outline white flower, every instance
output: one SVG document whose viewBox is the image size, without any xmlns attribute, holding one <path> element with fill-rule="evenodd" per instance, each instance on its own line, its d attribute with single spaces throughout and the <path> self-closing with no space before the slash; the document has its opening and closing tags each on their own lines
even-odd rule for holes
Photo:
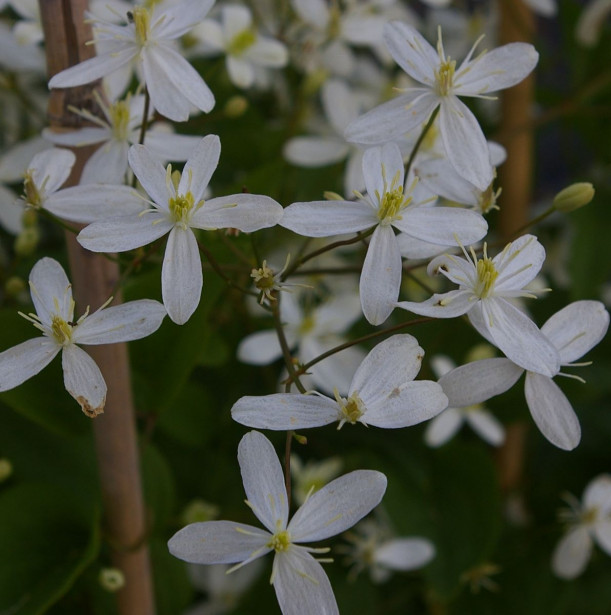
<svg viewBox="0 0 611 615">
<path fill-rule="evenodd" d="M 107 303 L 89 316 L 88 311 L 75 322 L 74 317 L 74 303 L 70 284 L 63 269 L 57 261 L 45 257 L 37 262 L 30 274 L 29 284 L 36 314 L 22 315 L 43 333 L 43 337 L 32 339 L 0 353 L 0 392 L 12 389 L 38 373 L 61 351 L 65 387 L 81 406 L 84 413 L 91 417 L 103 412 L 106 394 L 106 385 L 99 369 L 91 357 L 80 348 L 77 344 L 94 345 L 122 342 L 143 338 L 157 330 L 166 314 L 165 310 L 159 302 L 151 300 L 134 301 L 104 309 Z"/>
<path fill-rule="evenodd" d="M 140 95 L 120 100 L 108 105 L 96 91 L 95 93 L 98 104 L 104 114 L 105 120 L 86 110 L 76 112 L 96 126 L 90 126 L 73 131 L 60 133 L 47 129 L 43 133 L 46 139 L 58 145 L 69 147 L 78 147 L 96 145 L 101 145 L 85 163 L 80 180 L 80 184 L 121 184 L 125 182 L 128 168 L 128 152 L 130 145 L 138 143 L 143 116 L 145 97 Z M 154 124 L 146 133 L 145 143 L 148 149 L 158 157 L 160 161 L 184 161 L 190 156 L 201 139 L 194 136 L 172 134 L 164 130 L 158 130 Z M 149 109 L 148 121 L 152 120 L 155 109 Z"/>
<path fill-rule="evenodd" d="M 413 27 L 400 22 L 391 22 L 385 26 L 385 38 L 387 46 L 394 59 L 408 75 L 426 87 L 407 88 L 404 94 L 372 110 L 348 126 L 345 137 L 354 143 L 377 144 L 397 139 L 397 133 L 406 133 L 422 125 L 439 106 L 439 127 L 448 159 L 458 173 L 482 190 L 489 186 L 494 177 L 485 138 L 475 116 L 457 96 L 489 97 L 490 93 L 517 84 L 532 71 L 538 60 L 538 55 L 533 46 L 525 43 L 512 43 L 496 49 L 489 53 L 484 52 L 472 59 L 477 43 L 457 69 L 455 60 L 445 56 L 440 33 L 436 51 Z"/>
<path fill-rule="evenodd" d="M 78 240 L 85 248 L 97 252 L 122 252 L 146 245 L 169 233 L 162 269 L 162 297 L 170 318 L 178 324 L 185 324 L 199 304 L 203 280 L 199 251 L 193 228 L 212 230 L 219 228 L 236 228 L 245 232 L 250 232 L 276 224 L 282 215 L 282 207 L 270 197 L 244 193 L 204 200 L 203 196 L 212 175 L 218 164 L 221 148 L 219 136 L 209 135 L 202 140 L 186 163 L 182 174 L 176 170 L 173 174 L 170 164 L 166 169 L 145 145 L 134 145 L 129 151 L 129 163 L 136 176 L 151 198 L 152 208 L 96 222 L 85 228 L 78 236 Z"/>
<path fill-rule="evenodd" d="M 569 501 L 571 508 L 562 512 L 562 516 L 569 525 L 568 531 L 558 544 L 553 552 L 551 565 L 555 575 L 567 580 L 574 579 L 584 571 L 589 561 L 594 544 L 598 544 L 607 554 L 611 556 L 611 474 L 602 474 L 591 481 L 584 491 L 582 504 L 572 496 Z"/>
<path fill-rule="evenodd" d="M 194 29 L 191 35 L 202 41 L 206 48 L 214 52 L 224 52 L 226 56 L 226 64 L 230 80 L 238 87 L 247 88 L 253 85 L 255 81 L 257 67 L 268 68 L 282 68 L 288 63 L 288 53 L 284 44 L 270 38 L 260 35 L 254 27 L 252 21 L 252 14 L 249 8 L 242 6 L 229 4 L 221 8 L 221 23 L 211 20 L 206 20 Z"/>
<path fill-rule="evenodd" d="M 390 578 L 392 571 L 408 571 L 420 568 L 429 563 L 435 557 L 435 547 L 428 539 L 409 537 L 395 537 L 387 524 L 371 519 L 366 519 L 355 526 L 355 528 L 346 534 L 345 538 L 351 543 L 349 547 L 342 549 L 347 555 L 347 563 L 354 565 L 350 576 L 355 576 L 367 568 L 373 583 L 382 583 Z"/>
<path fill-rule="evenodd" d="M 76 159 L 74 153 L 66 149 L 52 148 L 38 153 L 33 157 L 25 172 L 24 189 L 21 205 L 37 209 L 43 208 L 58 216 L 74 222 L 89 223 L 106 216 L 132 213 L 136 215 L 142 210 L 144 201 L 134 189 L 124 185 L 106 186 L 99 185 L 85 186 L 76 186 L 60 189 L 69 176 Z"/>
<path fill-rule="evenodd" d="M 557 350 L 526 315 L 508 300 L 517 297 L 533 297 L 531 292 L 523 290 L 537 275 L 545 259 L 544 248 L 533 235 L 525 235 L 506 245 L 502 252 L 492 259 L 488 257 L 485 247 L 483 257 L 479 259 L 471 249 L 471 259 L 464 249 L 465 258 L 446 254 L 433 259 L 428 266 L 428 274 L 441 273 L 451 281 L 459 285 L 459 289 L 441 294 L 435 294 L 424 302 L 399 302 L 397 306 L 417 314 L 440 318 L 450 318 L 466 314 L 474 327 L 488 340 L 502 350 L 507 357 L 525 369 L 552 377 L 557 373 L 560 364 Z"/>
<path fill-rule="evenodd" d="M 280 312 L 288 345 L 292 348 L 296 347 L 295 354 L 301 363 L 305 364 L 332 348 L 347 341 L 341 334 L 351 327 L 361 314 L 359 297 L 351 293 L 345 293 L 333 296 L 326 301 L 306 311 L 301 306 L 295 294 L 283 294 L 280 304 Z M 360 348 L 353 346 L 323 360 L 308 370 L 309 377 L 314 385 L 329 393 L 336 387 L 341 392 L 347 391 L 352 375 L 364 356 L 364 352 Z M 275 330 L 263 330 L 252 334 L 243 339 L 238 348 L 237 354 L 240 361 L 255 365 L 266 365 L 282 357 L 282 351 Z"/>
<path fill-rule="evenodd" d="M 543 435 L 554 445 L 566 450 L 573 450 L 580 441 L 581 431 L 578 419 L 569 401 L 552 379 L 556 374 L 582 380 L 578 376 L 562 373 L 559 368 L 585 365 L 575 362 L 603 339 L 608 329 L 609 315 L 600 301 L 583 301 L 573 302 L 555 314 L 541 327 L 541 331 L 559 354 L 560 366 L 549 376 L 527 370 L 525 382 L 525 396 L 531 415 Z M 457 405 L 464 406 L 480 403 L 511 388 L 525 370 L 508 359 L 494 358 L 473 362 L 454 369 L 440 379 L 440 383 L 450 399 Z"/>
<path fill-rule="evenodd" d="M 412 185 L 404 185 L 404 168 L 402 156 L 397 144 L 389 143 L 382 147 L 371 148 L 365 152 L 363 159 L 363 171 L 368 197 L 355 201 L 322 201 L 295 203 L 285 209 L 281 225 L 297 233 L 312 237 L 322 237 L 366 230 L 375 227 L 368 249 L 360 279 L 360 296 L 363 313 L 371 324 L 379 325 L 389 317 L 396 303 L 399 294 L 402 272 L 401 255 L 393 227 L 418 240 L 448 246 L 455 246 L 461 243 L 470 244 L 482 238 L 487 233 L 487 224 L 480 215 L 470 211 L 454 208 L 420 207 L 421 203 L 413 203 Z"/>
<path fill-rule="evenodd" d="M 324 540 L 349 528 L 378 505 L 386 489 L 386 477 L 378 471 L 360 470 L 354 471 L 333 481 L 311 496 L 288 521 L 289 507 L 281 465 L 272 445 L 266 437 L 257 432 L 250 432 L 243 437 L 239 445 L 238 456 L 248 505 L 266 529 L 229 521 L 213 521 L 189 525 L 174 535 L 168 543 L 169 549 L 174 556 L 192 563 L 202 564 L 239 563 L 236 569 L 274 551 L 274 558 L 271 579 L 283 615 L 330 615 L 339 613 L 330 583 L 323 569 L 311 553 L 326 553 L 330 550 L 305 547 L 298 544 Z"/>
<path fill-rule="evenodd" d="M 581 44 L 587 47 L 594 47 L 599 41 L 607 18 L 611 11 L 611 0 L 592 0 L 583 8 L 576 26 L 575 33 L 576 40 Z"/>
<path fill-rule="evenodd" d="M 443 388 L 443 381 L 439 380 L 442 388 L 448 399 L 449 407 L 438 415 L 428 424 L 424 437 L 427 444 L 432 447 L 438 447 L 450 440 L 458 431 L 465 422 L 482 438 L 491 445 L 498 446 L 502 444 L 505 438 L 505 432 L 501 423 L 485 408 L 480 404 L 475 404 L 468 406 L 456 406 L 452 398 L 453 387 Z M 441 377 L 456 367 L 448 357 L 436 356 L 431 361 L 431 365 L 437 377 Z"/>
<path fill-rule="evenodd" d="M 424 352 L 412 335 L 395 335 L 376 346 L 365 358 L 354 375 L 346 398 L 341 397 L 335 390 L 335 399 L 313 394 L 276 394 L 264 396 L 246 396 L 239 399 L 234 405 L 231 411 L 233 419 L 246 426 L 273 430 L 297 430 L 325 425 L 338 421 L 338 430 L 347 422 L 353 424 L 358 422 L 383 428 L 400 428 L 417 424 L 438 414 L 447 407 L 448 401 L 439 384 L 431 381 L 413 381 L 419 371 Z"/>
<path fill-rule="evenodd" d="M 151 10 L 145 6 L 135 6 L 128 15 L 129 23 L 124 25 L 103 22 L 92 16 L 98 49 L 103 49 L 103 53 L 58 73 L 49 82 L 49 88 L 64 88 L 87 84 L 135 62 L 141 69 L 144 83 L 150 95 L 153 106 L 163 115 L 175 121 L 186 121 L 193 105 L 206 113 L 214 107 L 214 96 L 199 74 L 174 48 L 174 41 L 187 32 L 203 19 L 215 0 L 184 0 L 169 7 L 155 5 Z"/>
</svg>

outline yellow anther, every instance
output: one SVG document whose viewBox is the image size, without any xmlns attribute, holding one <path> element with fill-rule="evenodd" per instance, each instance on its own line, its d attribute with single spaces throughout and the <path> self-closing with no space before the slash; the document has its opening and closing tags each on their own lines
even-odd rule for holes
<svg viewBox="0 0 611 615">
<path fill-rule="evenodd" d="M 33 173 L 31 169 L 28 169 L 25 174 L 24 181 L 24 194 L 26 202 L 33 207 L 38 207 L 42 204 L 42 199 L 40 193 L 36 184 L 33 178 Z"/>
<path fill-rule="evenodd" d="M 186 228 L 188 224 L 194 205 L 194 198 L 191 192 L 189 192 L 185 195 L 178 194 L 176 197 L 169 199 L 169 208 L 174 218 L 175 222 L 182 225 Z"/>
<path fill-rule="evenodd" d="M 112 129 L 113 137 L 120 141 L 127 141 L 130 116 L 129 100 L 120 100 L 110 106 L 109 113 Z"/>
<path fill-rule="evenodd" d="M 287 530 L 283 530 L 272 535 L 271 540 L 267 543 L 267 547 L 272 549 L 277 552 L 282 552 L 286 551 L 290 548 L 291 542 L 290 534 Z"/>
<path fill-rule="evenodd" d="M 439 68 L 436 72 L 436 91 L 438 95 L 445 96 L 451 93 L 456 64 L 456 61 L 448 58 L 448 60 L 442 62 Z"/>
<path fill-rule="evenodd" d="M 54 314 L 51 320 L 51 329 L 53 337 L 60 345 L 64 346 L 72 342 L 72 326 L 60 317 Z"/>
<path fill-rule="evenodd" d="M 476 261 L 476 265 L 477 281 L 473 292 L 479 297 L 483 299 L 489 297 L 493 292 L 495 282 L 498 276 L 498 272 L 491 258 L 488 258 L 486 246 L 484 246 L 484 257 Z"/>
<path fill-rule="evenodd" d="M 336 388 L 334 391 L 335 398 L 339 406 L 341 413 L 341 419 L 340 417 L 341 424 L 348 422 L 352 424 L 356 423 L 364 413 L 366 409 L 364 404 L 358 395 L 358 392 L 353 392 L 346 400 L 340 397 Z"/>
<path fill-rule="evenodd" d="M 142 6 L 136 6 L 131 12 L 131 19 L 135 26 L 135 34 L 137 43 L 141 46 L 146 46 L 150 33 L 150 13 L 148 9 Z"/>
<path fill-rule="evenodd" d="M 384 179 L 384 190 L 381 196 L 376 190 L 376 195 L 379 205 L 377 217 L 381 222 L 385 222 L 389 224 L 396 220 L 401 219 L 400 213 L 412 200 L 411 196 L 405 196 L 403 192 L 403 187 L 399 181 L 401 174 L 397 172 L 388 186 L 383 166 L 382 171 Z"/>
</svg>

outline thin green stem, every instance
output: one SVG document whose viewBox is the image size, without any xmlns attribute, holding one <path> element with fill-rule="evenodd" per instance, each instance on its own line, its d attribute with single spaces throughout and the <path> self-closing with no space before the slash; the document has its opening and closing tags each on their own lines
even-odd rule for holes
<svg viewBox="0 0 611 615">
<path fill-rule="evenodd" d="M 145 98 L 144 101 L 144 108 L 142 121 L 140 129 L 138 144 L 144 144 L 146 133 L 148 126 L 148 118 L 150 107 L 150 96 L 147 88 L 145 88 L 144 93 Z"/>
<path fill-rule="evenodd" d="M 429 131 L 434 123 L 439 112 L 440 106 L 438 106 L 432 113 L 429 119 L 424 127 L 413 148 L 409 158 L 406 164 L 405 171 L 405 175 L 406 179 L 409 174 L 412 165 L 420 147 L 426 136 Z"/>
</svg>

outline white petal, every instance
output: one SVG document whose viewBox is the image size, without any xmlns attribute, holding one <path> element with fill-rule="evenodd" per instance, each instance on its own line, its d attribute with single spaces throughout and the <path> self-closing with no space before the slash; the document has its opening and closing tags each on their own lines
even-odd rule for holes
<svg viewBox="0 0 611 615">
<path fill-rule="evenodd" d="M 524 370 L 508 359 L 502 358 L 491 358 L 468 363 L 452 370 L 440 378 L 439 383 L 448 397 L 450 406 L 461 407 L 474 405 L 485 401 L 510 389 L 520 377 Z"/>
<path fill-rule="evenodd" d="M 154 202 L 165 210 L 168 210 L 168 201 L 170 197 L 174 196 L 173 188 L 166 184 L 166 171 L 157 157 L 144 145 L 135 144 L 129 150 L 128 157 L 129 163 L 134 173 L 145 190 Z"/>
<path fill-rule="evenodd" d="M 258 36 L 256 41 L 248 50 L 247 54 L 250 61 L 262 67 L 279 68 L 286 66 L 288 59 L 288 52 L 285 45 L 273 39 L 261 36 Z"/>
<path fill-rule="evenodd" d="M 321 92 L 321 98 L 324 111 L 331 124 L 338 134 L 342 135 L 349 122 L 357 118 L 358 114 L 358 103 L 356 98 L 351 90 L 344 81 L 337 79 L 329 79 L 323 84 Z"/>
<path fill-rule="evenodd" d="M 465 416 L 467 421 L 473 429 L 480 437 L 493 446 L 499 446 L 505 441 L 505 431 L 501 423 L 490 412 L 482 410 L 472 409 L 466 412 Z"/>
<path fill-rule="evenodd" d="M 439 117 L 439 126 L 445 150 L 449 161 L 458 173 L 481 190 L 485 190 L 491 184 L 494 177 L 487 144 L 485 138 L 477 120 L 471 111 L 455 96 L 446 96 L 442 99 Z"/>
<path fill-rule="evenodd" d="M 77 86 L 92 82 L 111 73 L 130 62 L 138 53 L 138 48 L 133 44 L 127 44 L 120 49 L 117 45 L 113 45 L 112 51 L 89 59 L 62 71 L 50 79 L 49 84 L 49 88 L 64 88 Z"/>
<path fill-rule="evenodd" d="M 186 160 L 193 155 L 194 151 L 201 141 L 200 137 L 180 134 L 175 134 L 159 129 L 157 123 L 146 135 L 146 146 L 151 152 L 161 160 L 182 161 Z"/>
<path fill-rule="evenodd" d="M 609 315 L 602 302 L 585 300 L 572 303 L 556 313 L 541 327 L 541 332 L 545 334 L 559 351 L 562 364 L 568 364 L 580 358 L 603 339 L 608 329 L 609 323 Z"/>
<path fill-rule="evenodd" d="M 611 555 L 611 519 L 609 519 L 609 512 L 607 508 L 607 517 L 597 522 L 592 529 L 596 541 L 601 548 L 609 555 Z"/>
<path fill-rule="evenodd" d="M 291 0 L 291 5 L 301 19 L 313 25 L 321 30 L 325 29 L 330 19 L 329 9 L 325 0 Z"/>
<path fill-rule="evenodd" d="M 456 290 L 441 294 L 435 294 L 428 300 L 421 302 L 411 302 L 407 301 L 399 302 L 395 306 L 420 315 L 429 316 L 436 318 L 452 318 L 466 313 L 474 306 L 473 293 L 469 291 Z"/>
<path fill-rule="evenodd" d="M 404 186 L 404 167 L 402 155 L 397 144 L 392 142 L 383 146 L 368 148 L 365 152 L 363 158 L 363 174 L 368 194 L 372 202 L 376 203 L 383 198 L 385 192 L 390 191 L 393 184 L 396 188 Z"/>
<path fill-rule="evenodd" d="M 400 67 L 410 76 L 421 83 L 431 86 L 437 81 L 435 74 L 441 62 L 436 51 L 416 29 L 405 23 L 394 21 L 387 24 L 384 28 L 384 39 L 389 52 Z"/>
<path fill-rule="evenodd" d="M 527 370 L 552 377 L 558 373 L 560 366 L 560 358 L 557 351 L 553 345 L 541 332 L 532 320 L 507 300 L 499 297 L 493 297 L 480 301 L 483 315 L 482 322 L 495 344 L 513 362 Z"/>
<path fill-rule="evenodd" d="M 534 235 L 524 235 L 507 245 L 503 251 L 493 258 L 493 263 L 499 274 L 495 284 L 495 292 L 501 293 L 508 290 L 521 289 L 533 280 L 540 270 L 545 259 L 545 250 Z"/>
<path fill-rule="evenodd" d="M 525 387 L 525 394 L 527 403 L 532 416 L 542 434 L 554 445 L 565 450 L 572 450 L 579 444 L 581 433 L 579 421 L 570 403 L 564 394 L 551 378 L 530 372 L 526 374 Z"/>
<path fill-rule="evenodd" d="M 37 314 L 43 323 L 50 326 L 52 314 L 56 314 L 66 321 L 73 320 L 73 305 L 71 285 L 61 265 L 54 259 L 47 257 L 42 257 L 32 269 L 29 277 L 29 281 L 32 300 Z"/>
<path fill-rule="evenodd" d="M 340 161 L 344 159 L 348 153 L 350 146 L 342 140 L 331 137 L 296 137 L 287 141 L 283 150 L 283 155 L 288 161 L 297 166 L 312 167 L 317 167 L 326 166 Z"/>
<path fill-rule="evenodd" d="M 260 331 L 252 334 L 243 339 L 238 347 L 237 356 L 240 361 L 250 364 L 257 365 L 266 365 L 276 360 L 281 357 L 282 353 L 275 330 L 269 331 Z"/>
<path fill-rule="evenodd" d="M 51 194 L 61 187 L 68 177 L 76 160 L 75 154 L 69 150 L 57 148 L 53 148 L 36 154 L 28 166 L 28 171 L 32 172 L 32 178 L 38 189 L 41 189 L 44 182 L 44 191 L 45 195 Z"/>
<path fill-rule="evenodd" d="M 107 387 L 101 372 L 93 359 L 83 350 L 73 344 L 64 347 L 62 353 L 62 362 L 65 388 L 68 392 L 80 405 L 84 413 L 92 418 L 103 412 L 106 398 Z"/>
<path fill-rule="evenodd" d="M 51 146 L 48 140 L 40 136 L 36 136 L 22 141 L 4 151 L 0 159 L 0 182 L 12 183 L 22 181 L 25 171 L 35 155 L 40 152 L 50 148 Z"/>
<path fill-rule="evenodd" d="M 143 53 L 143 69 L 145 80 L 151 96 L 151 101 L 157 110 L 163 115 L 175 121 L 185 121 L 189 118 L 190 104 L 205 112 L 209 112 L 214 107 L 215 101 L 212 93 L 197 71 L 178 53 L 167 45 L 147 46 L 147 53 Z"/>
<path fill-rule="evenodd" d="M 608 514 L 611 509 L 611 476 L 608 474 L 602 474 L 594 479 L 589 483 L 584 491 L 582 500 L 584 509 L 597 508 L 601 516 Z"/>
<path fill-rule="evenodd" d="M 412 130 L 426 123 L 430 115 L 439 103 L 438 97 L 424 89 L 415 89 L 384 103 L 361 116 L 349 124 L 345 131 L 345 136 L 348 141 L 361 144 L 376 145 L 399 139 Z"/>
<path fill-rule="evenodd" d="M 38 337 L 22 343 L 1 353 L 0 354 L 0 391 L 6 391 L 16 387 L 35 375 L 48 365 L 61 349 L 60 345 L 45 337 Z"/>
<path fill-rule="evenodd" d="M 238 423 L 259 429 L 280 430 L 280 431 L 297 430 L 325 425 L 338 420 L 339 410 L 338 405 L 334 400 L 316 395 L 288 394 L 274 394 L 259 397 L 247 396 L 240 398 L 231 409 L 232 418 Z"/>
<path fill-rule="evenodd" d="M 437 447 L 443 445 L 453 437 L 462 425 L 464 418 L 464 413 L 458 408 L 451 406 L 434 418 L 428 425 L 424 437 L 426 444 L 432 447 Z"/>
<path fill-rule="evenodd" d="M 452 254 L 443 254 L 431 261 L 427 267 L 427 272 L 430 276 L 439 274 L 440 270 L 443 270 L 443 275 L 451 281 L 459 285 L 463 288 L 475 288 L 477 281 L 477 276 L 476 269 L 470 261 Z"/>
<path fill-rule="evenodd" d="M 78 147 L 100 143 L 109 140 L 112 136 L 110 128 L 87 127 L 72 131 L 63 133 L 54 132 L 50 129 L 44 129 L 43 134 L 46 139 L 54 144 L 72 147 Z"/>
<path fill-rule="evenodd" d="M 374 347 L 365 358 L 354 375 L 350 388 L 350 394 L 356 391 L 366 405 L 385 399 L 393 394 L 394 390 L 404 384 L 413 380 L 420 370 L 424 351 L 413 336 L 406 334 L 397 334 L 381 342 Z"/>
<path fill-rule="evenodd" d="M 174 226 L 163 213 L 153 210 L 148 210 L 143 215 L 126 215 L 92 223 L 80 232 L 77 239 L 80 244 L 87 249 L 96 252 L 120 252 L 129 250 L 149 244 L 169 232 Z"/>
<path fill-rule="evenodd" d="M 149 335 L 158 329 L 163 319 L 166 315 L 166 311 L 163 305 L 157 301 L 147 299 L 143 299 L 106 308 L 95 312 L 83 320 L 73 331 L 73 338 L 75 343 L 92 345 L 125 342 L 142 338 Z"/>
<path fill-rule="evenodd" d="M 227 70 L 232 83 L 238 87 L 243 88 L 248 88 L 254 83 L 255 77 L 254 67 L 244 59 L 231 56 L 227 56 L 226 61 Z"/>
<path fill-rule="evenodd" d="M 125 141 L 112 140 L 97 149 L 87 162 L 80 179 L 80 184 L 122 184 L 125 180 L 125 176 L 128 169 L 128 154 L 129 144 Z"/>
<path fill-rule="evenodd" d="M 236 228 L 244 232 L 250 232 L 273 226 L 279 222 L 283 215 L 283 209 L 281 205 L 271 198 L 267 196 L 244 193 L 210 199 L 197 211 L 193 214 L 190 223 L 192 227 L 205 229 L 228 228 Z"/>
<path fill-rule="evenodd" d="M 434 417 L 448 407 L 448 400 L 441 387 L 438 383 L 430 381 L 415 381 L 406 383 L 396 389 L 383 401 L 369 407 L 362 418 L 363 422 L 377 427 L 393 429 L 411 426 Z"/>
<path fill-rule="evenodd" d="M 202 21 L 207 14 L 214 3 L 214 0 L 183 0 L 182 2 L 176 3 L 172 6 L 163 5 L 163 12 L 165 19 L 161 20 L 155 29 L 154 33 L 156 37 L 171 39 L 177 38 L 185 34 L 198 23 Z M 155 14 L 153 21 L 157 16 Z"/>
<path fill-rule="evenodd" d="M 360 201 L 353 202 L 347 201 L 315 201 L 294 203 L 285 209 L 280 225 L 296 233 L 310 237 L 324 237 L 360 231 L 367 229 L 377 224 L 378 220 L 371 207 L 365 203 Z"/>
<path fill-rule="evenodd" d="M 288 517 L 288 504 L 282 467 L 272 444 L 263 434 L 252 430 L 241 439 L 238 449 L 238 456 L 244 487 L 249 505 L 257 517 L 268 530 L 273 533 L 286 528 Z"/>
<path fill-rule="evenodd" d="M 182 173 L 178 189 L 179 194 L 185 194 L 190 190 L 196 203 L 198 203 L 203 197 L 210 180 L 218 165 L 221 151 L 221 144 L 218 135 L 208 135 L 202 139 L 186 163 Z"/>
<path fill-rule="evenodd" d="M 288 551 L 275 554 L 274 567 L 275 572 L 273 584 L 282 615 L 340 615 L 329 580 L 321 565 L 304 549 L 293 545 Z"/>
<path fill-rule="evenodd" d="M 61 190 L 50 196 L 45 203 L 45 208 L 54 214 L 64 219 L 86 224 L 114 217 L 140 213 L 147 208 L 147 203 L 137 191 L 128 186 L 116 185 L 89 185 L 85 186 L 79 185 Z"/>
<path fill-rule="evenodd" d="M 469 62 L 467 71 L 461 76 L 456 77 L 454 91 L 458 96 L 486 95 L 492 92 L 510 87 L 522 81 L 534 68 L 538 61 L 539 55 L 533 46 L 526 43 L 517 42 L 504 45 L 486 53 Z M 460 66 L 456 73 L 458 76 L 464 67 Z"/>
<path fill-rule="evenodd" d="M 362 169 L 362 164 L 363 152 L 353 147 L 348 155 L 348 159 L 344 173 L 344 186 L 345 194 L 353 194 L 355 190 L 361 192 L 365 191 L 365 184 Z"/>
<path fill-rule="evenodd" d="M 210 521 L 190 524 L 179 531 L 169 540 L 168 547 L 171 554 L 180 559 L 195 564 L 225 564 L 241 562 L 251 557 L 255 551 L 260 550 L 259 557 L 269 553 L 271 549 L 265 545 L 271 538 L 269 533 L 250 525 L 228 521 Z"/>
<path fill-rule="evenodd" d="M 375 563 L 394 570 L 405 571 L 421 568 L 431 561 L 435 555 L 435 549 L 432 543 L 428 540 L 420 538 L 398 538 L 387 541 L 374 551 L 374 561 Z"/>
<path fill-rule="evenodd" d="M 472 211 L 455 207 L 408 207 L 403 214 L 403 219 L 394 223 L 397 228 L 407 234 L 420 240 L 435 244 L 446 246 L 469 245 L 478 241 L 484 237 L 488 230 L 488 225 L 480 214 Z"/>
<path fill-rule="evenodd" d="M 552 555 L 552 567 L 554 574 L 561 578 L 569 580 L 573 579 L 580 575 L 585 569 L 590 558 L 592 549 L 592 541 L 585 527 L 578 526 L 565 535 L 558 544 Z"/>
<path fill-rule="evenodd" d="M 200 301 L 203 283 L 202 267 L 196 239 L 192 231 L 175 226 L 170 233 L 167 244 L 162 267 L 162 295 L 164 304 L 171 319 L 177 324 L 185 324 L 196 309 Z"/>
<path fill-rule="evenodd" d="M 408 259 L 417 259 L 415 260 L 428 259 L 438 255 L 446 250 L 447 246 L 422 241 L 405 233 L 401 233 L 397 236 L 397 240 L 402 257 Z"/>
<path fill-rule="evenodd" d="M 367 251 L 360 279 L 359 289 L 363 314 L 372 325 L 380 325 L 389 317 L 393 310 L 399 295 L 402 272 L 402 263 L 400 251 L 392 227 L 379 225 L 374 232 Z"/>
<path fill-rule="evenodd" d="M 387 480 L 383 473 L 371 470 L 356 470 L 332 481 L 316 492 L 298 509 L 287 528 L 294 542 L 310 542 L 323 540 L 342 532 L 351 527 L 379 504 L 386 490 Z"/>
<path fill-rule="evenodd" d="M 0 225 L 12 235 L 19 235 L 22 231 L 24 227 L 23 222 L 23 216 L 25 209 L 25 204 L 23 200 L 17 198 L 17 196 L 13 191 L 6 188 L 0 184 Z"/>
</svg>

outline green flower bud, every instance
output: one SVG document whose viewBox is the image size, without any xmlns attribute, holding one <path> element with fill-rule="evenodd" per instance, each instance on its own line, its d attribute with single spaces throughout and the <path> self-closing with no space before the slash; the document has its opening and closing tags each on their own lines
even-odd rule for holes
<svg viewBox="0 0 611 615">
<path fill-rule="evenodd" d="M 12 276 L 6 280 L 5 285 L 5 290 L 6 294 L 10 297 L 16 297 L 20 294 L 26 289 L 26 285 L 25 281 L 21 278 L 17 276 Z"/>
<path fill-rule="evenodd" d="M 562 190 L 554 197 L 553 204 L 555 209 L 564 213 L 568 213 L 587 205 L 593 198 L 595 194 L 595 190 L 592 184 L 587 182 L 579 182 L 571 185 Z"/>
<path fill-rule="evenodd" d="M 98 580 L 102 588 L 111 593 L 117 592 L 125 586 L 125 575 L 119 568 L 103 568 L 99 574 Z"/>
<path fill-rule="evenodd" d="M 17 237 L 14 244 L 14 248 L 16 253 L 21 256 L 27 256 L 32 254 L 37 248 L 40 237 L 39 231 L 37 227 L 26 227 Z"/>
<path fill-rule="evenodd" d="M 234 118 L 240 117 L 242 115 L 247 111 L 249 105 L 248 101 L 245 97 L 240 95 L 236 95 L 228 99 L 224 107 L 224 113 L 227 117 Z"/>
<path fill-rule="evenodd" d="M 200 499 L 195 499 L 186 506 L 181 515 L 181 520 L 183 524 L 187 525 L 192 523 L 209 521 L 215 519 L 219 513 L 219 508 L 215 505 Z"/>
</svg>

